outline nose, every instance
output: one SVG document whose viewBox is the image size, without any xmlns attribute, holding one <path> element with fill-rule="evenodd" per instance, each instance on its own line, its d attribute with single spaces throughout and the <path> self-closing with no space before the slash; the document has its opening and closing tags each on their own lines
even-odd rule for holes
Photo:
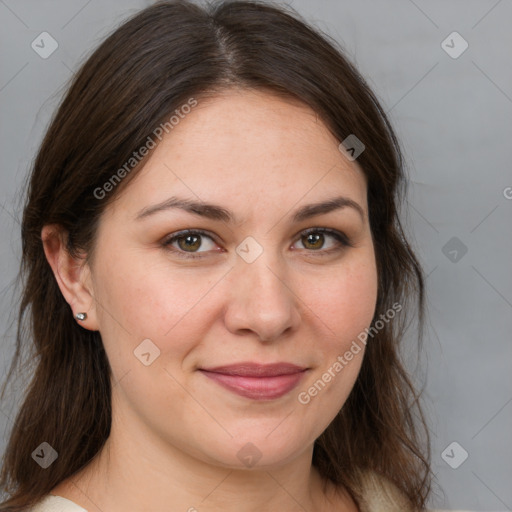
<svg viewBox="0 0 512 512">
<path fill-rule="evenodd" d="M 251 332 L 257 335 L 261 341 L 270 342 L 294 331 L 298 328 L 301 319 L 299 297 L 293 289 L 293 284 L 284 269 L 283 265 L 274 259 L 270 260 L 265 251 L 255 262 L 247 263 L 239 257 L 234 268 L 230 273 L 228 284 L 229 288 L 227 309 L 225 315 L 225 323 L 228 330 L 233 333 L 238 335 Z"/>
</svg>

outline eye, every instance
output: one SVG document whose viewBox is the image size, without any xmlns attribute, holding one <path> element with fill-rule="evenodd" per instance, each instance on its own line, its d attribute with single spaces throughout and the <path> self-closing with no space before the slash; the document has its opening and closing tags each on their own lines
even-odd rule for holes
<svg viewBox="0 0 512 512">
<path fill-rule="evenodd" d="M 196 255 L 196 253 L 201 253 L 215 250 L 216 244 L 211 236 L 200 230 L 185 230 L 172 235 L 163 241 L 163 245 L 168 249 L 176 252 L 180 254 L 180 256 L 191 258 L 201 257 L 201 255 Z"/>
<path fill-rule="evenodd" d="M 219 252 L 219 248 L 211 235 L 201 230 L 184 230 L 173 234 L 163 240 L 162 244 L 164 248 L 173 252 L 184 258 L 199 258 L 204 257 L 206 253 L 214 251 Z M 302 232 L 299 239 L 296 243 L 300 241 L 308 252 L 318 252 L 317 256 L 327 255 L 341 250 L 346 247 L 353 247 L 349 239 L 344 233 L 328 228 L 311 228 Z"/>
<path fill-rule="evenodd" d="M 300 241 L 305 249 L 311 252 L 317 251 L 323 254 L 333 252 L 352 245 L 348 237 L 343 233 L 336 230 L 325 228 L 311 228 L 302 232 L 298 242 Z M 331 239 L 331 244 L 328 243 L 329 239 Z M 327 240 L 327 248 L 325 246 Z"/>
</svg>

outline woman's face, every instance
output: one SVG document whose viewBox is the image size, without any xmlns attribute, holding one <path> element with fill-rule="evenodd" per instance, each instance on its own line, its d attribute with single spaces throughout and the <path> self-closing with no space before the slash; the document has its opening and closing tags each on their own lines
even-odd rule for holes
<svg viewBox="0 0 512 512">
<path fill-rule="evenodd" d="M 363 343 L 352 344 L 371 322 L 376 304 L 377 278 L 373 244 L 368 219 L 365 178 L 357 163 L 347 160 L 338 149 L 338 143 L 310 108 L 262 92 L 230 91 L 213 99 L 202 100 L 164 137 L 145 166 L 107 209 L 101 219 L 91 269 L 95 310 L 88 314 L 100 332 L 113 372 L 113 414 L 118 426 L 144 435 L 207 462 L 226 467 L 267 466 L 283 463 L 308 450 L 343 406 L 357 378 L 364 352 Z M 193 233 L 175 236 L 185 229 Z"/>
</svg>

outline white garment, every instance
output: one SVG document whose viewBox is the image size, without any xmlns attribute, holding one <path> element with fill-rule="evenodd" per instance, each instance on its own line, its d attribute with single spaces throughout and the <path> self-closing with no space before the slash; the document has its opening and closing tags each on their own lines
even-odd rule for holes
<svg viewBox="0 0 512 512">
<path fill-rule="evenodd" d="M 28 510 L 28 512 L 87 512 L 87 510 L 79 506 L 73 502 L 67 499 L 62 497 L 49 494 L 42 500 L 36 505 Z"/>
</svg>

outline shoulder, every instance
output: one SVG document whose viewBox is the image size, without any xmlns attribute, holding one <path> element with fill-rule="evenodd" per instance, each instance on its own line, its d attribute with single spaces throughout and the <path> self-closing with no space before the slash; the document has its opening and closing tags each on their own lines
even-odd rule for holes
<svg viewBox="0 0 512 512">
<path fill-rule="evenodd" d="M 26 511 L 29 512 L 87 512 L 87 510 L 79 506 L 70 500 L 67 499 L 60 496 L 49 494 L 35 505 Z"/>
</svg>

